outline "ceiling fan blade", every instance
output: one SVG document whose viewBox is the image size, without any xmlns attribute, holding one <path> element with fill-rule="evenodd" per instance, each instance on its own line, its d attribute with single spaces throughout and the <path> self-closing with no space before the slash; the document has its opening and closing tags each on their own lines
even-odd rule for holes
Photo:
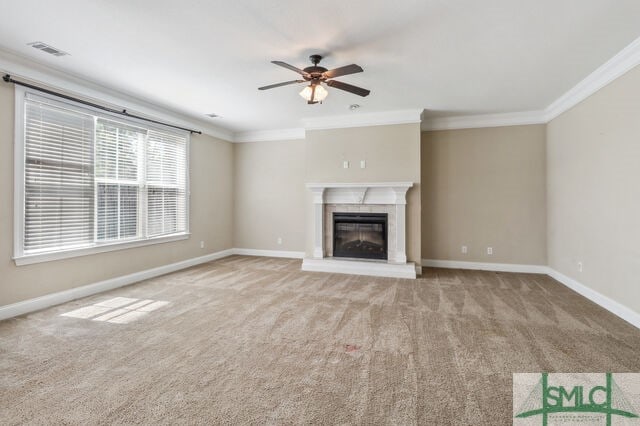
<svg viewBox="0 0 640 426">
<path fill-rule="evenodd" d="M 330 80 L 325 82 L 329 86 L 342 90 L 364 97 L 370 95 L 370 90 L 365 89 L 335 80 Z"/>
<path fill-rule="evenodd" d="M 333 78 L 341 76 L 363 72 L 363 70 L 360 66 L 355 64 L 349 65 L 337 68 L 324 72 L 323 75 L 327 78 Z"/>
<path fill-rule="evenodd" d="M 272 63 L 291 70 L 300 74 L 304 76 L 309 76 L 309 74 L 303 70 L 286 63 L 281 61 L 271 61 Z"/>
<path fill-rule="evenodd" d="M 258 88 L 258 90 L 266 90 L 282 86 L 298 83 L 301 83 L 305 81 L 306 80 L 294 80 L 290 81 L 274 84 L 261 87 Z"/>
</svg>

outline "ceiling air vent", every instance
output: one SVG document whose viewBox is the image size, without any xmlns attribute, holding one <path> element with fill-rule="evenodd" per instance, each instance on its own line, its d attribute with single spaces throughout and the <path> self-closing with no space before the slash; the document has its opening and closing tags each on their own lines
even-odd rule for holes
<svg viewBox="0 0 640 426">
<path fill-rule="evenodd" d="M 63 56 L 68 55 L 68 53 L 53 47 L 42 42 L 31 42 L 33 43 L 28 43 L 28 45 L 45 52 L 51 54 L 55 56 Z"/>
</svg>

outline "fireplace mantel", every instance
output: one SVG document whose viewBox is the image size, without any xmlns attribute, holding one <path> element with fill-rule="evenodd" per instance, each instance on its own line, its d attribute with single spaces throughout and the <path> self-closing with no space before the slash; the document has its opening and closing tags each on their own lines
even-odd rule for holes
<svg viewBox="0 0 640 426">
<path fill-rule="evenodd" d="M 308 183 L 307 187 L 314 195 L 314 204 L 399 204 L 406 205 L 406 193 L 414 184 L 410 182 L 392 182 L 388 183 Z"/>
<path fill-rule="evenodd" d="M 381 182 L 376 183 L 310 183 L 306 185 L 313 195 L 314 227 L 313 241 L 314 245 L 312 258 L 305 258 L 302 265 L 303 270 L 315 271 L 353 273 L 367 275 L 409 278 L 416 278 L 415 264 L 407 262 L 406 253 L 406 193 L 413 186 L 412 182 Z M 372 205 L 384 205 L 392 208 L 393 214 L 393 219 L 389 224 L 389 232 L 395 236 L 389 251 L 392 254 L 386 262 L 374 263 L 366 261 L 330 258 L 326 256 L 325 237 L 326 226 L 324 218 L 326 204 L 342 206 L 346 211 L 355 206 Z"/>
</svg>

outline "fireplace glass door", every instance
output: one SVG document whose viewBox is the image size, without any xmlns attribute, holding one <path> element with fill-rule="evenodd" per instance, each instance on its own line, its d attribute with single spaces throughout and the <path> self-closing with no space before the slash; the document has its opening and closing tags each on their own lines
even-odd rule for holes
<svg viewBox="0 0 640 426">
<path fill-rule="evenodd" d="M 341 257 L 371 259 L 387 259 L 387 214 L 371 213 L 333 213 L 333 257 Z"/>
</svg>

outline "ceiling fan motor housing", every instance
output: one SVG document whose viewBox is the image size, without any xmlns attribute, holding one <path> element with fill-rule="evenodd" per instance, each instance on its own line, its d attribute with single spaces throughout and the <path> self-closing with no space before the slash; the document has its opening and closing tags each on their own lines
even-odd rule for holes
<svg viewBox="0 0 640 426">
<path fill-rule="evenodd" d="M 308 76 L 302 76 L 307 81 L 311 81 L 312 84 L 317 84 L 327 79 L 322 74 L 329 70 L 325 68 L 318 65 L 323 56 L 315 54 L 308 57 L 313 64 L 313 66 L 307 67 L 302 70 L 308 74 Z"/>
<path fill-rule="evenodd" d="M 317 54 L 312 54 L 314 55 L 310 55 L 309 60 L 315 65 L 316 65 L 322 60 L 322 56 Z"/>
</svg>

